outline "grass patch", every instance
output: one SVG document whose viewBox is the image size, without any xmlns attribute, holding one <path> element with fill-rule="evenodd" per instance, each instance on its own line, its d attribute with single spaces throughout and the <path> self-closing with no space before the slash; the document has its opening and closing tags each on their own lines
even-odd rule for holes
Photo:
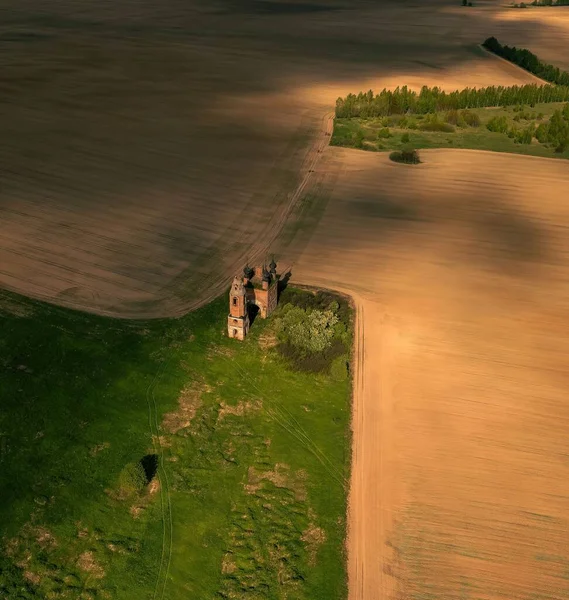
<svg viewBox="0 0 569 600">
<path fill-rule="evenodd" d="M 529 107 L 484 108 L 458 112 L 457 116 L 446 111 L 429 115 L 404 116 L 396 115 L 390 117 L 335 119 L 331 145 L 364 149 L 370 151 L 402 151 L 409 145 L 417 149 L 440 148 L 457 148 L 487 150 L 554 158 L 569 158 L 569 147 L 558 153 L 558 145 L 540 143 L 537 139 L 533 138 L 529 144 L 517 142 L 516 137 L 509 137 L 507 132 L 487 130 L 488 123 L 504 120 L 508 131 L 514 129 L 520 132 L 529 127 L 547 123 L 554 112 L 564 107 L 566 103 L 544 103 Z M 389 136 L 379 133 L 386 129 L 390 132 Z"/>
<path fill-rule="evenodd" d="M 144 322 L 118 321 L 72 311 L 2 293 L 0 355 L 2 373 L 0 425 L 0 597 L 13 599 L 44 598 L 182 599 L 220 597 L 330 599 L 346 597 L 346 577 L 343 551 L 349 454 L 349 381 L 329 375 L 293 371 L 270 342 L 272 322 L 258 319 L 245 343 L 224 337 L 228 303 L 225 297 L 181 319 Z M 291 290 L 286 292 L 301 299 L 304 293 Z"/>
</svg>

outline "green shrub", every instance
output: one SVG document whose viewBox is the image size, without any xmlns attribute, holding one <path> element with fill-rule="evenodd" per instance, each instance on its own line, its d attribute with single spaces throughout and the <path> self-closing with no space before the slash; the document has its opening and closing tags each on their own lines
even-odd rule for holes
<svg viewBox="0 0 569 600">
<path fill-rule="evenodd" d="M 346 380 L 349 375 L 349 363 L 347 355 L 341 355 L 334 359 L 331 364 L 330 369 L 330 374 L 332 378 L 338 381 Z"/>
<path fill-rule="evenodd" d="M 338 322 L 338 317 L 333 310 L 304 309 L 289 304 L 283 307 L 279 317 L 275 321 L 275 329 L 279 340 L 307 352 L 321 352 L 331 345 L 334 334 L 334 327 Z"/>
<path fill-rule="evenodd" d="M 445 117 L 444 117 L 446 122 L 453 125 L 457 125 L 459 120 L 459 114 L 458 110 L 454 109 L 451 110 L 445 113 Z"/>
<path fill-rule="evenodd" d="M 418 164 L 421 162 L 417 151 L 413 149 L 403 149 L 405 150 L 392 152 L 390 155 L 390 159 L 395 162 L 398 162 L 408 164 Z"/>
<path fill-rule="evenodd" d="M 481 125 L 481 121 L 478 114 L 467 109 L 460 111 L 460 116 L 466 125 L 472 127 L 477 127 Z"/>
<path fill-rule="evenodd" d="M 506 116 L 502 116 L 498 117 L 494 117 L 488 121 L 486 126 L 489 131 L 493 132 L 504 133 L 508 133 L 508 122 Z"/>
<path fill-rule="evenodd" d="M 141 493 L 145 488 L 148 482 L 144 468 L 140 461 L 135 463 L 129 463 L 124 467 L 119 475 L 119 490 L 122 496 L 131 496 L 137 493 Z"/>
<path fill-rule="evenodd" d="M 409 143 L 410 139 L 410 137 L 408 133 L 403 133 L 401 137 L 401 142 L 404 143 Z"/>
<path fill-rule="evenodd" d="M 430 115 L 419 125 L 419 129 L 424 131 L 441 132 L 445 132 L 450 133 L 455 132 L 454 126 L 448 123 L 441 121 L 437 115 Z"/>
<path fill-rule="evenodd" d="M 377 135 L 378 139 L 386 139 L 391 137 L 391 133 L 389 129 L 385 127 L 379 130 Z"/>
</svg>

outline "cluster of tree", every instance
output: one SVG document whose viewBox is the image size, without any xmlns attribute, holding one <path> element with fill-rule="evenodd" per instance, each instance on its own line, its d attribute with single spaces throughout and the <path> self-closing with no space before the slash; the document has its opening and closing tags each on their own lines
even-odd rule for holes
<svg viewBox="0 0 569 600">
<path fill-rule="evenodd" d="M 565 151 L 569 146 L 569 103 L 561 110 L 556 110 L 547 123 L 540 124 L 535 131 L 535 136 L 539 142 L 552 145 L 556 151 L 560 153 Z"/>
<path fill-rule="evenodd" d="M 474 108 L 555 102 L 569 101 L 569 87 L 563 86 L 529 84 L 521 86 L 493 86 L 482 88 L 466 88 L 460 91 L 446 92 L 437 87 L 424 86 L 419 93 L 411 90 L 406 86 L 398 87 L 394 90 L 383 89 L 378 95 L 371 90 L 357 94 L 349 94 L 344 98 L 337 98 L 335 113 L 337 118 L 362 118 L 381 117 L 397 114 L 424 114 L 445 111 Z"/>
<path fill-rule="evenodd" d="M 498 116 L 500 117 L 495 117 L 489 120 L 486 126 L 489 131 L 503 133 L 514 140 L 516 143 L 527 144 L 531 143 L 535 133 L 535 127 L 533 123 L 524 128 L 517 128 L 510 126 L 506 116 Z"/>
<path fill-rule="evenodd" d="M 536 6 L 540 7 L 545 6 L 569 6 L 569 0 L 534 0 L 530 4 L 523 2 L 514 4 L 513 7 L 516 8 L 526 8 L 529 6 Z"/>
<path fill-rule="evenodd" d="M 466 6 L 471 7 L 473 6 L 473 3 L 470 1 L 466 0 L 462 0 L 462 6 Z"/>
<path fill-rule="evenodd" d="M 555 148 L 556 152 L 564 152 L 569 146 L 569 103 L 560 110 L 554 112 L 549 121 L 542 123 L 536 128 L 534 123 L 529 123 L 525 128 L 517 128 L 510 125 L 506 116 L 495 117 L 489 120 L 486 126 L 489 131 L 503 133 L 518 143 L 526 144 L 530 144 L 534 136 L 541 143 L 550 145 Z"/>
<path fill-rule="evenodd" d="M 347 351 L 350 341 L 349 306 L 329 295 L 321 292 L 315 295 L 305 292 L 288 294 L 288 289 L 280 299 L 286 302 L 280 306 L 274 320 L 275 332 L 279 343 L 277 349 L 293 368 L 304 371 L 319 372 L 328 371 L 337 379 L 342 369 L 346 371 Z"/>
<path fill-rule="evenodd" d="M 502 46 L 495 37 L 489 37 L 483 44 L 484 47 L 495 54 L 521 67 L 535 75 L 551 83 L 563 86 L 569 86 L 569 73 L 562 71 L 557 67 L 540 61 L 538 57 L 527 49 L 519 49 L 515 47 Z"/>
<path fill-rule="evenodd" d="M 421 162 L 417 150 L 413 149 L 402 149 L 404 150 L 392 152 L 390 155 L 390 159 L 395 162 L 398 162 L 408 164 L 418 164 Z"/>
</svg>

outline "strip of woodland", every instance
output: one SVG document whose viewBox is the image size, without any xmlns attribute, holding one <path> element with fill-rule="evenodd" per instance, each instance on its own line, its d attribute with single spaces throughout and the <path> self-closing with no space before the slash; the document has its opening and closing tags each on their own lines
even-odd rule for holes
<svg viewBox="0 0 569 600">
<path fill-rule="evenodd" d="M 569 100 L 569 74 L 553 66 L 543 63 L 531 51 L 502 46 L 496 38 L 490 37 L 482 45 L 492 52 L 505 58 L 551 83 L 542 85 L 534 84 L 507 86 L 490 86 L 482 88 L 469 88 L 448 92 L 436 87 L 423 86 L 418 93 L 405 86 L 390 90 L 384 88 L 378 95 L 371 90 L 338 98 L 336 102 L 335 114 L 337 118 L 366 118 L 381 117 L 399 114 L 428 114 L 442 111 L 489 107 L 525 105 L 534 105 L 538 103 L 563 102 Z"/>
<path fill-rule="evenodd" d="M 522 49 L 501 44 L 495 37 L 489 37 L 482 45 L 491 52 L 505 59 L 552 84 L 556 84 L 560 86 L 569 86 L 569 73 L 561 70 L 553 65 L 542 62 L 537 56 L 527 49 Z"/>
</svg>

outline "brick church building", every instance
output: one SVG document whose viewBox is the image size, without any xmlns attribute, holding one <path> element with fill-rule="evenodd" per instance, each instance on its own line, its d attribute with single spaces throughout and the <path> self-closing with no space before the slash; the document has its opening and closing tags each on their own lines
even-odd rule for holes
<svg viewBox="0 0 569 600">
<path fill-rule="evenodd" d="M 228 336 L 243 341 L 249 330 L 253 311 L 258 311 L 258 315 L 262 318 L 267 318 L 275 310 L 278 300 L 278 286 L 280 277 L 276 271 L 277 266 L 273 258 L 268 268 L 264 265 L 253 268 L 246 266 L 243 270 L 243 277 L 235 276 L 232 283 L 229 296 Z"/>
</svg>

